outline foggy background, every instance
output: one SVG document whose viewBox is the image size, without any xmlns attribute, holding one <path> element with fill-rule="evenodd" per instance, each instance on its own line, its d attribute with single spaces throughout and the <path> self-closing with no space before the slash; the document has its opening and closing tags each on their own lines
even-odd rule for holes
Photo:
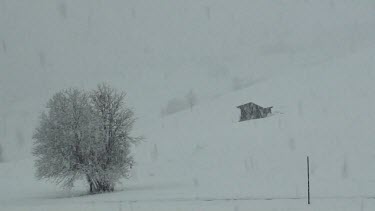
<svg viewBox="0 0 375 211">
<path fill-rule="evenodd" d="M 90 89 L 100 82 L 106 82 L 128 93 L 128 105 L 134 107 L 138 120 L 136 129 L 141 131 L 145 124 L 152 124 L 152 119 L 161 117 L 161 111 L 173 99 L 183 99 L 190 90 L 194 92 L 199 102 L 236 90 L 250 86 L 259 81 L 285 74 L 293 74 L 290 70 L 312 66 L 336 59 L 368 47 L 375 39 L 375 2 L 370 0 L 238 0 L 234 1 L 220 0 L 202 0 L 198 1 L 178 0 L 55 0 L 0 0 L 0 144 L 3 146 L 6 160 L 28 157 L 32 143 L 31 136 L 36 125 L 37 119 L 51 95 L 61 89 L 71 87 Z"/>
</svg>

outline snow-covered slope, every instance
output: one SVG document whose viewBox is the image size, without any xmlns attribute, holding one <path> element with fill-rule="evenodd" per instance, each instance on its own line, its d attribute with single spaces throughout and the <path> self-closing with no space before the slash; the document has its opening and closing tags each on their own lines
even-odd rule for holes
<svg viewBox="0 0 375 211">
<path fill-rule="evenodd" d="M 346 57 L 310 67 L 292 70 L 286 75 L 272 77 L 251 87 L 227 94 L 182 112 L 139 125 L 139 130 L 147 137 L 144 142 L 135 147 L 137 165 L 133 170 L 133 178 L 129 181 L 125 181 L 116 193 L 92 196 L 70 197 L 81 195 L 86 190 L 84 184 L 79 184 L 70 192 L 59 190 L 52 185 L 35 181 L 33 175 L 32 160 L 27 160 L 0 164 L 1 196 L 0 202 L 3 210 L 55 209 L 120 209 L 125 208 L 174 210 L 179 209 L 218 210 L 235 210 L 255 208 L 265 210 L 273 210 L 293 208 L 300 210 L 351 210 L 355 209 L 372 210 L 375 205 L 369 198 L 375 196 L 375 168 L 372 164 L 375 160 L 375 132 L 372 125 L 375 119 L 375 70 L 374 48 L 370 47 Z M 264 119 L 238 122 L 239 111 L 235 106 L 252 101 L 264 106 L 274 106 L 274 115 Z M 311 160 L 311 189 L 314 203 L 311 208 L 304 205 L 306 194 L 306 158 L 308 154 Z M 252 201 L 255 199 L 280 199 L 275 201 Z"/>
<path fill-rule="evenodd" d="M 306 195 L 306 155 L 311 156 L 312 166 L 312 191 L 315 196 L 342 196 L 375 195 L 374 188 L 375 169 L 369 165 L 375 160 L 375 144 L 373 140 L 375 133 L 372 126 L 375 116 L 373 109 L 375 105 L 375 71 L 374 49 L 366 51 L 329 63 L 297 71 L 286 76 L 273 78 L 249 88 L 223 96 L 218 99 L 196 107 L 191 111 L 186 111 L 163 119 L 159 122 L 153 122 L 146 134 L 149 138 L 137 152 L 139 164 L 137 175 L 141 184 L 147 177 L 153 180 L 182 181 L 197 186 L 197 194 L 237 196 L 301 197 Z M 274 106 L 275 114 L 269 118 L 238 123 L 239 110 L 235 106 L 251 101 L 266 106 Z"/>
<path fill-rule="evenodd" d="M 135 108 L 140 124 L 151 122 L 158 118 L 163 107 L 173 98 L 181 99 L 192 89 L 197 96 L 199 103 L 209 102 L 216 97 L 237 89 L 244 88 L 274 76 L 289 74 L 291 70 L 299 70 L 350 56 L 353 52 L 357 52 L 374 42 L 375 32 L 374 13 L 375 3 L 371 1 L 331 0 L 302 0 L 276 1 L 266 0 L 237 1 L 217 0 L 191 1 L 179 0 L 142 0 L 134 1 L 109 0 L 104 2 L 97 0 L 16 1 L 0 0 L 0 143 L 5 149 L 5 160 L 15 160 L 28 157 L 31 144 L 32 131 L 36 124 L 37 118 L 46 101 L 58 90 L 69 87 L 91 89 L 98 83 L 105 81 L 119 89 L 127 91 L 130 105 Z"/>
</svg>

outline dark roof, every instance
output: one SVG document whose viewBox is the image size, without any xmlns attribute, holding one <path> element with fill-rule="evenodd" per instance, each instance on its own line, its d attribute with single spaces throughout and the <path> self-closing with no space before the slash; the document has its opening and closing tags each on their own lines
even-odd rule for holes
<svg viewBox="0 0 375 211">
<path fill-rule="evenodd" d="M 250 102 L 239 106 L 237 106 L 237 108 L 241 108 L 240 109 L 247 106 L 252 105 L 257 107 L 261 107 L 262 109 L 262 107 L 254 103 Z"/>
</svg>

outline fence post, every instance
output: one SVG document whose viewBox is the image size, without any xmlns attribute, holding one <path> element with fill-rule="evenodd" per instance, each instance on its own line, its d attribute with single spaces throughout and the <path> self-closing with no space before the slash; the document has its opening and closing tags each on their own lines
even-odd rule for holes
<svg viewBox="0 0 375 211">
<path fill-rule="evenodd" d="M 309 163 L 309 156 L 307 156 L 307 173 L 308 187 L 308 203 L 310 206 L 310 178 Z"/>
</svg>

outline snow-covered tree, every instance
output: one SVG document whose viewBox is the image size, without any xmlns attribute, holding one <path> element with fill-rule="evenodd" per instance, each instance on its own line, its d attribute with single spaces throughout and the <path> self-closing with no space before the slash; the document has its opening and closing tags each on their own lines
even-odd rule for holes
<svg viewBox="0 0 375 211">
<path fill-rule="evenodd" d="M 197 103 L 197 98 L 193 90 L 190 90 L 186 96 L 185 97 L 186 101 L 188 104 L 191 110 L 192 110 L 193 106 Z"/>
<path fill-rule="evenodd" d="M 94 129 L 94 118 L 90 109 L 89 98 L 88 94 L 76 89 L 70 89 L 59 92 L 52 97 L 47 104 L 48 112 L 41 115 L 39 128 L 38 126 L 33 137 L 35 140 L 33 153 L 37 158 L 35 165 L 37 169 L 36 176 L 40 179 L 49 179 L 65 187 L 71 187 L 74 181 L 89 173 L 90 161 L 87 155 L 90 154 L 90 147 L 93 147 L 92 143 L 96 140 L 96 131 Z"/>
<path fill-rule="evenodd" d="M 164 116 L 172 114 L 183 110 L 187 108 L 187 105 L 184 99 L 174 98 L 170 100 L 169 100 L 167 104 L 161 111 L 161 115 Z"/>
<path fill-rule="evenodd" d="M 1 144 L 0 145 L 0 162 L 3 162 L 3 150 Z"/>
<path fill-rule="evenodd" d="M 151 157 L 152 161 L 155 161 L 153 162 L 157 161 L 159 155 L 157 146 L 155 143 L 153 149 L 151 152 Z"/>
<path fill-rule="evenodd" d="M 133 112 L 124 105 L 125 93 L 119 93 L 108 85 L 102 84 L 90 94 L 94 116 L 98 119 L 97 130 L 99 133 L 96 138 L 100 145 L 100 150 L 98 150 L 99 159 L 95 159 L 100 170 L 101 174 L 97 176 L 95 173 L 88 178 L 91 186 L 96 190 L 103 191 L 113 190 L 114 184 L 116 182 L 123 177 L 127 177 L 133 164 L 133 159 L 130 153 L 130 145 L 137 142 L 140 138 L 130 136 L 130 130 L 131 132 L 135 120 Z"/>
<path fill-rule="evenodd" d="M 35 143 L 33 153 L 37 158 L 35 163 L 37 170 L 36 176 L 40 179 L 48 179 L 60 184 L 64 187 L 72 187 L 74 182 L 79 179 L 86 179 L 90 187 L 90 192 L 94 192 L 113 191 L 115 183 L 122 177 L 127 177 L 129 170 L 133 164 L 133 160 L 130 154 L 130 145 L 139 139 L 129 136 L 134 122 L 133 112 L 124 106 L 124 100 L 125 94 L 118 93 L 107 85 L 99 85 L 97 89 L 89 93 L 75 89 L 64 90 L 54 95 L 47 105 L 48 112 L 41 114 L 40 124 L 34 135 Z"/>
</svg>

